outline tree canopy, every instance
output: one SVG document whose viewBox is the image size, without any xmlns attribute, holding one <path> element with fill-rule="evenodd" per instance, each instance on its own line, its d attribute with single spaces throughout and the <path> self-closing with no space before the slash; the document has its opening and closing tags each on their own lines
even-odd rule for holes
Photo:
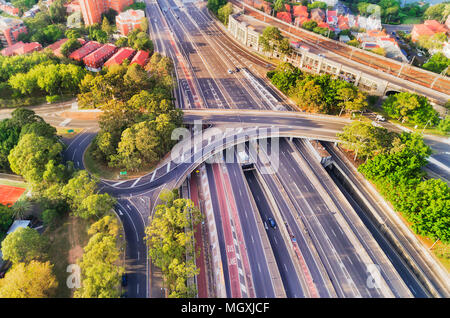
<svg viewBox="0 0 450 318">
<path fill-rule="evenodd" d="M 6 238 L 2 241 L 1 248 L 3 255 L 3 259 L 8 260 L 15 264 L 19 262 L 28 262 L 32 260 L 44 260 L 46 257 L 45 249 L 47 243 L 41 235 L 34 229 L 27 227 L 25 228 L 20 228 L 6 236 Z"/>
<path fill-rule="evenodd" d="M 0 280 L 0 298 L 47 298 L 52 296 L 58 285 L 56 278 L 52 272 L 52 265 L 48 262 L 42 263 L 34 260 L 28 263 L 20 263 L 14 264 L 12 268 L 6 273 L 4 278 Z"/>
<path fill-rule="evenodd" d="M 165 283 L 169 290 L 169 297 L 177 298 L 182 297 L 193 297 L 196 291 L 186 284 L 188 279 L 198 274 L 198 270 L 195 265 L 193 257 L 186 261 L 186 253 L 195 253 L 192 249 L 194 238 L 194 230 L 192 227 L 199 223 L 202 218 L 200 212 L 189 199 L 180 199 L 173 193 L 167 190 L 160 195 L 162 203 L 155 208 L 155 212 L 151 221 L 150 226 L 146 228 L 146 238 L 149 249 L 149 255 L 157 267 L 161 268 L 164 277 Z"/>
</svg>

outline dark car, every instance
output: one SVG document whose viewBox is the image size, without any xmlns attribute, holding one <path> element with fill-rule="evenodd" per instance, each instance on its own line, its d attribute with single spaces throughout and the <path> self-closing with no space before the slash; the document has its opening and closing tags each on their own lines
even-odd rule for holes
<svg viewBox="0 0 450 318">
<path fill-rule="evenodd" d="M 274 219 L 270 217 L 267 219 L 267 221 L 272 228 L 276 229 L 276 223 Z"/>
<path fill-rule="evenodd" d="M 126 286 L 127 284 L 127 274 L 123 274 L 122 277 L 122 286 Z"/>
<path fill-rule="evenodd" d="M 237 66 L 235 69 L 235 72 L 239 72 L 239 68 Z"/>
</svg>

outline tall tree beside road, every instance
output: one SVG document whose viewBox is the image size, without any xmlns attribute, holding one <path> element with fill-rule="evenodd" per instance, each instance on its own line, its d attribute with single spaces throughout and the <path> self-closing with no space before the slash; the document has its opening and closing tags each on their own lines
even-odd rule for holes
<svg viewBox="0 0 450 318">
<path fill-rule="evenodd" d="M 58 285 L 56 278 L 52 272 L 53 266 L 48 262 L 42 263 L 34 260 L 26 264 L 24 263 L 17 263 L 8 271 L 3 279 L 0 279 L 0 298 L 47 298 L 52 296 Z"/>
<path fill-rule="evenodd" d="M 15 173 L 21 175 L 29 182 L 36 186 L 43 181 L 43 175 L 46 169 L 46 165 L 50 160 L 54 160 L 58 162 L 61 160 L 61 154 L 63 147 L 60 143 L 52 139 L 36 135 L 33 133 L 22 136 L 19 142 L 14 149 L 12 149 L 8 157 L 11 169 Z"/>
<path fill-rule="evenodd" d="M 15 264 L 19 262 L 28 262 L 32 260 L 45 260 L 46 256 L 45 250 L 48 243 L 45 240 L 36 230 L 28 227 L 24 228 L 20 228 L 6 236 L 6 238 L 2 241 L 1 248 L 3 255 L 3 259 L 8 260 Z"/>
<path fill-rule="evenodd" d="M 117 218 L 113 218 L 109 215 L 104 217 L 95 223 L 89 228 L 88 232 L 91 236 L 88 243 L 84 248 L 83 258 L 79 264 L 82 272 L 82 287 L 74 293 L 74 298 L 116 298 L 120 296 L 120 277 L 124 271 L 123 267 L 118 265 L 120 258 L 120 251 L 117 240 L 118 226 Z"/>
<path fill-rule="evenodd" d="M 192 247 L 195 240 L 193 227 L 200 222 L 202 218 L 200 212 L 189 199 L 179 199 L 172 193 L 163 193 L 160 196 L 162 203 L 155 208 L 155 212 L 150 222 L 150 226 L 146 228 L 146 238 L 149 249 L 149 255 L 157 267 L 161 268 L 164 278 L 165 284 L 168 288 L 170 298 L 177 298 L 194 297 L 196 292 L 194 286 L 187 286 L 188 279 L 194 277 L 198 272 L 194 262 L 195 258 L 193 252 Z M 189 254 L 192 256 L 187 260 Z"/>
<path fill-rule="evenodd" d="M 424 127 L 427 123 L 429 127 L 435 126 L 439 121 L 439 117 L 437 112 L 433 108 L 426 97 L 407 92 L 402 92 L 397 94 L 389 96 L 383 103 L 382 107 L 386 111 L 388 115 L 395 119 L 404 120 Z"/>
<path fill-rule="evenodd" d="M 379 153 L 389 151 L 389 146 L 392 142 L 394 140 L 395 134 L 390 132 L 384 128 L 374 126 L 366 122 L 355 121 L 349 125 L 345 126 L 342 133 L 337 135 L 342 144 L 343 148 L 354 151 L 356 156 L 359 156 L 363 158 L 370 158 Z"/>
<path fill-rule="evenodd" d="M 61 190 L 61 194 L 65 196 L 72 210 L 72 214 L 83 219 L 87 219 L 95 217 L 99 218 L 108 213 L 114 206 L 117 201 L 108 194 L 97 194 L 97 180 L 91 177 L 86 170 L 81 170 L 76 173 Z"/>
</svg>

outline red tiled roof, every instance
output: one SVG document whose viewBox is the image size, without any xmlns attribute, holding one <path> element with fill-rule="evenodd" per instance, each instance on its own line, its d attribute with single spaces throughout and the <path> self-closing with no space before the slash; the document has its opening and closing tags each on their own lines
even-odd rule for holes
<svg viewBox="0 0 450 318">
<path fill-rule="evenodd" d="M 276 16 L 277 18 L 286 22 L 291 23 L 292 21 L 291 14 L 287 12 L 278 12 Z"/>
<path fill-rule="evenodd" d="M 108 67 L 109 66 L 116 64 L 120 64 L 126 59 L 128 59 L 131 63 L 131 59 L 134 54 L 135 54 L 135 50 L 134 50 L 130 48 L 120 48 L 112 57 L 105 62 L 104 66 Z"/>
<path fill-rule="evenodd" d="M 96 65 L 103 60 L 107 56 L 111 54 L 117 50 L 117 47 L 111 44 L 106 44 L 89 54 L 83 58 L 83 62 L 88 66 L 91 66 Z"/>
<path fill-rule="evenodd" d="M 21 41 L 19 41 L 13 45 L 6 48 L 1 51 L 2 56 L 20 55 L 32 52 L 41 50 L 42 48 L 41 44 L 37 42 L 27 43 L 25 43 Z"/>
<path fill-rule="evenodd" d="M 426 26 L 434 32 L 437 33 L 443 33 L 447 32 L 445 25 L 439 23 L 438 21 L 434 20 L 426 20 L 424 23 L 425 27 Z"/>
<path fill-rule="evenodd" d="M 103 45 L 97 42 L 93 41 L 90 41 L 86 43 L 81 47 L 70 54 L 69 58 L 80 61 L 81 60 L 89 54 L 94 51 L 103 46 Z"/>
<path fill-rule="evenodd" d="M 302 16 L 308 17 L 308 13 L 307 8 L 306 6 L 294 6 L 293 9 L 293 15 L 297 17 Z"/>
<path fill-rule="evenodd" d="M 130 65 L 136 63 L 142 66 L 143 67 L 146 65 L 149 58 L 149 53 L 145 51 L 139 50 L 133 58 L 130 64 Z"/>
</svg>

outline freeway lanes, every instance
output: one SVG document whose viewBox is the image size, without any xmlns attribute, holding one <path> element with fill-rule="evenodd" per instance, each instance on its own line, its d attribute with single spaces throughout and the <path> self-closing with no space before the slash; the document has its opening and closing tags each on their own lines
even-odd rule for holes
<svg viewBox="0 0 450 318">
<path fill-rule="evenodd" d="M 338 297 L 392 297 L 390 290 L 383 289 L 368 288 L 367 281 L 367 269 L 368 261 L 365 253 L 352 238 L 351 232 L 339 220 L 339 212 L 330 210 L 329 206 L 312 183 L 309 176 L 297 163 L 292 148 L 283 138 L 280 142 L 280 166 L 277 175 L 293 203 L 300 218 L 305 225 L 309 232 L 321 259 L 329 275 Z"/>
<path fill-rule="evenodd" d="M 267 233 L 278 267 L 284 287 L 286 292 L 286 296 L 290 298 L 299 298 L 306 297 L 302 286 L 297 276 L 294 265 L 286 246 L 279 230 L 272 228 L 268 226 Z M 246 177 L 253 196 L 255 200 L 259 213 L 263 221 L 267 222 L 268 217 L 274 218 L 270 205 L 266 198 L 265 194 L 255 175 L 255 172 L 251 171 L 245 171 L 244 173 Z"/>
<path fill-rule="evenodd" d="M 348 198 L 344 196 L 325 170 L 313 155 L 305 140 L 297 139 L 293 141 L 294 147 L 294 153 L 298 154 L 302 160 L 302 164 L 312 171 L 314 171 L 316 182 L 316 189 L 320 188 L 328 194 L 332 200 L 332 204 L 336 207 L 355 236 L 367 253 L 373 263 L 380 266 L 380 273 L 386 281 L 387 284 L 396 297 L 410 297 L 413 295 L 401 278 L 386 254 L 389 253 L 394 254 L 393 250 L 387 250 L 380 248 L 379 241 L 374 239 L 372 233 L 367 229 L 366 224 L 361 221 L 361 216 L 354 210 L 352 205 L 348 202 Z"/>
<path fill-rule="evenodd" d="M 238 204 L 237 209 L 240 218 L 235 218 L 242 228 L 242 232 L 244 237 L 246 249 L 250 263 L 256 298 L 271 298 L 275 297 L 274 288 L 273 284 L 270 279 L 271 275 L 268 266 L 266 257 L 260 236 L 265 234 L 259 234 L 256 218 L 258 217 L 258 212 L 254 210 L 250 200 L 250 196 L 240 164 L 235 159 L 235 163 L 225 163 L 228 173 L 229 181 L 231 182 L 234 199 Z"/>
</svg>

